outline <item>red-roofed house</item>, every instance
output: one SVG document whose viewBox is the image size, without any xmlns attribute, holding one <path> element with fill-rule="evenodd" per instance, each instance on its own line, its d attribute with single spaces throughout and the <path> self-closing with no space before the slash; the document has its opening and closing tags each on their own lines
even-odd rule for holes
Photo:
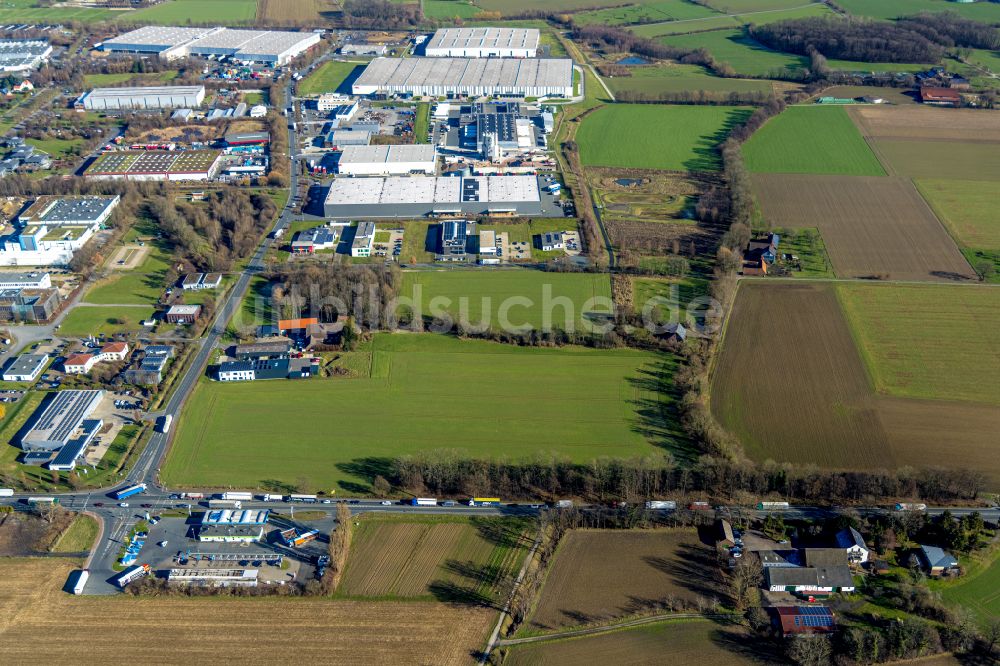
<svg viewBox="0 0 1000 666">
<path fill-rule="evenodd" d="M 111 342 L 102 346 L 97 356 L 99 361 L 124 361 L 127 357 L 130 351 L 127 343 L 123 342 Z"/>
<path fill-rule="evenodd" d="M 74 354 L 68 357 L 64 362 L 64 370 L 66 374 L 87 374 L 97 362 L 98 358 L 93 354 L 84 353 L 82 354 Z"/>
<path fill-rule="evenodd" d="M 774 623 L 780 630 L 783 636 L 812 633 L 829 633 L 835 630 L 835 622 L 832 610 L 826 606 L 778 606 L 771 609 L 774 614 Z"/>
</svg>

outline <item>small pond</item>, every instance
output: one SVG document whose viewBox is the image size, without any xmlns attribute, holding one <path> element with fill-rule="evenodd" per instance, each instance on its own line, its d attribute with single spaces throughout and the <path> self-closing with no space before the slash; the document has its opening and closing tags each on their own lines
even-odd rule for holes
<svg viewBox="0 0 1000 666">
<path fill-rule="evenodd" d="M 645 58 L 637 56 L 629 56 L 619 60 L 616 64 L 621 65 L 647 65 L 651 64 L 651 61 Z"/>
<path fill-rule="evenodd" d="M 638 178 L 620 178 L 615 180 L 615 183 L 621 186 L 626 187 L 637 187 L 644 184 L 644 179 Z"/>
</svg>

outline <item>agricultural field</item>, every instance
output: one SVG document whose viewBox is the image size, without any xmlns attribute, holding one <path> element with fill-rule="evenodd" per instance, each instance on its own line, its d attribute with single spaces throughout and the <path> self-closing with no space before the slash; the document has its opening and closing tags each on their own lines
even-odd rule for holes
<svg viewBox="0 0 1000 666">
<path fill-rule="evenodd" d="M 713 75 L 701 66 L 675 63 L 665 63 L 656 65 L 630 67 L 631 77 L 604 77 L 605 82 L 614 94 L 629 92 L 645 94 L 654 99 L 658 94 L 702 90 L 709 92 L 759 92 L 768 93 L 773 90 L 772 81 L 721 78 Z"/>
<path fill-rule="evenodd" d="M 493 11 L 508 14 L 517 14 L 528 11 L 538 10 L 538 0 L 476 0 L 476 5 L 485 11 Z M 546 10 L 552 12 L 568 12 L 614 6 L 620 4 L 620 0 L 550 0 L 546 5 Z M 637 0 L 641 3 L 650 0 Z"/>
<path fill-rule="evenodd" d="M 457 17 L 464 19 L 471 18 L 483 11 L 469 0 L 423 0 L 422 5 L 422 10 L 425 17 L 432 19 L 451 19 Z"/>
<path fill-rule="evenodd" d="M 847 112 L 855 122 L 864 136 L 882 140 L 921 140 L 971 142 L 985 141 L 1000 142 L 1000 124 L 994 114 L 972 109 L 949 109 L 929 107 L 920 105 L 896 106 L 872 105 L 847 106 Z"/>
<path fill-rule="evenodd" d="M 588 166 L 604 166 L 643 169 L 664 169 L 682 171 L 714 171 L 719 169 L 719 158 L 715 148 L 731 127 L 744 120 L 750 111 L 740 107 L 659 106 L 655 105 L 617 104 L 605 106 L 594 111 L 583 120 L 576 136 L 582 163 Z M 659 131 L 655 128 L 672 128 L 669 132 Z"/>
<path fill-rule="evenodd" d="M 995 432 L 1000 426 L 1000 409 L 991 404 L 880 395 L 874 390 L 851 325 L 841 306 L 842 297 L 836 286 L 816 283 L 768 284 L 758 282 L 741 284 L 712 377 L 711 409 L 722 425 L 739 436 L 748 455 L 757 460 L 774 460 L 836 468 L 894 468 L 904 465 L 925 465 L 932 458 L 945 465 L 986 470 L 990 484 L 1000 488 L 1000 477 L 991 461 L 995 453 Z M 898 286 L 852 283 L 843 287 L 855 301 L 863 301 L 868 290 L 884 289 L 889 295 L 897 292 Z M 926 287 L 914 287 L 938 290 L 966 304 L 977 287 Z M 960 327 L 949 327 L 949 343 L 966 350 L 982 335 L 974 332 L 968 344 Z M 933 365 L 942 344 L 929 351 L 927 344 L 905 357 Z M 885 339 L 873 344 L 868 359 L 885 359 L 887 346 L 900 347 L 884 334 Z M 948 458 L 933 457 L 942 440 L 948 442 Z M 769 363 L 756 364 L 749 373 L 746 359 L 766 357 Z M 935 321 L 918 326 L 941 330 Z M 884 375 L 900 365 L 879 369 Z M 911 306 L 921 299 L 906 300 Z"/>
<path fill-rule="evenodd" d="M 872 176 L 885 176 L 884 170 L 843 108 L 811 106 L 803 107 L 793 106 L 766 122 L 743 146 L 743 154 L 749 171 L 757 173 L 791 173 Z"/>
<path fill-rule="evenodd" d="M 40 6 L 38 0 L 4 0 L 0 5 L 0 23 L 10 24 L 23 23 L 64 24 L 71 21 L 83 23 L 91 23 L 99 21 L 104 21 L 120 14 L 105 9 L 89 7 L 55 6 Z"/>
<path fill-rule="evenodd" d="M 123 641 L 146 661 L 161 663 L 195 663 L 217 661 L 221 649 L 233 661 L 255 663 L 264 655 L 279 654 L 296 644 L 296 660 L 329 663 L 402 663 L 467 664 L 470 652 L 483 648 L 495 617 L 495 611 L 456 604 L 382 602 L 273 597 L 218 599 L 179 597 L 134 598 L 129 596 L 77 598 L 62 591 L 69 573 L 79 563 L 61 558 L 5 559 L 0 564 L 0 613 L 18 621 L 6 623 L 0 633 L 0 662 L 12 664 L 59 666 L 80 663 L 79 651 L 67 650 L 66 645 L 86 645 L 86 661 L 108 664 L 121 658 Z M 244 624 L 248 616 L 267 617 L 268 631 L 258 632 L 250 642 L 245 633 L 231 629 Z M 64 638 L 59 641 L 38 641 L 39 632 Z M 94 622 L 95 617 L 114 617 L 114 622 Z M 170 627 L 170 640 L 164 640 L 163 627 Z"/>
<path fill-rule="evenodd" d="M 140 322 L 149 319 L 154 314 L 154 309 L 151 305 L 115 306 L 92 306 L 85 304 L 77 304 L 62 321 L 59 331 L 61 335 L 73 337 L 86 337 L 90 335 L 110 335 L 126 331 L 135 331 L 141 328 Z"/>
<path fill-rule="evenodd" d="M 734 29 L 670 36 L 659 39 L 661 43 L 679 48 L 694 49 L 703 47 L 709 51 L 717 61 L 727 63 L 740 75 L 752 77 L 766 76 L 781 70 L 799 70 L 808 66 L 808 58 L 772 50 L 747 37 L 742 29 Z"/>
<path fill-rule="evenodd" d="M 1000 294 L 995 289 L 922 285 L 895 285 L 891 287 L 843 283 L 837 287 L 840 299 L 877 392 L 894 396 L 976 402 L 1000 405 L 995 378 L 1000 375 L 1000 349 L 995 345 L 1000 327 Z"/>
<path fill-rule="evenodd" d="M 992 556 L 992 561 L 987 560 L 978 571 L 969 573 L 953 585 L 949 585 L 941 589 L 941 595 L 948 602 L 958 604 L 972 612 L 983 625 L 1000 616 L 1000 555 L 995 551 L 986 557 Z"/>
<path fill-rule="evenodd" d="M 583 663 L 604 664 L 615 664 L 619 666 L 645 666 L 662 662 L 667 654 L 669 663 L 684 666 L 695 664 L 725 664 L 735 666 L 757 664 L 780 663 L 779 655 L 758 652 L 743 629 L 735 626 L 720 625 L 708 620 L 684 620 L 654 623 L 630 629 L 577 638 L 548 641 L 509 647 L 502 666 L 576 666 Z"/>
<path fill-rule="evenodd" d="M 944 0 L 881 0 L 875 3 L 868 0 L 838 0 L 838 5 L 853 15 L 882 19 L 892 19 L 904 16 L 909 16 L 924 12 L 954 12 L 966 18 L 993 24 L 1000 22 L 1000 6 L 986 2 L 979 2 L 966 4 Z"/>
<path fill-rule="evenodd" d="M 971 268 L 952 239 L 909 180 L 899 178 L 873 177 L 756 174 L 753 178 L 755 192 L 764 218 L 774 226 L 796 228 L 803 226 L 819 228 L 837 277 L 880 277 L 892 279 L 961 281 L 975 279 Z"/>
<path fill-rule="evenodd" d="M 321 20 L 321 12 L 333 9 L 333 3 L 328 0 L 257 0 L 256 16 L 259 21 L 265 24 L 274 24 L 283 26 L 296 25 L 318 25 Z"/>
<path fill-rule="evenodd" d="M 971 49 L 968 57 L 968 61 L 986 69 L 995 74 L 1000 74 L 1000 51 L 992 51 L 981 49 Z"/>
<path fill-rule="evenodd" d="M 928 178 L 915 181 L 917 188 L 948 228 L 959 243 L 966 247 L 1000 251 L 1000 210 L 997 206 L 996 189 L 1000 185 L 983 181 L 953 180 Z"/>
<path fill-rule="evenodd" d="M 478 600 L 486 604 L 501 603 L 534 538 L 524 532 L 526 526 L 517 521 L 499 519 L 434 516 L 390 516 L 383 513 L 363 516 L 353 534 L 349 559 L 337 595 L 353 598 L 436 599 L 443 601 Z"/>
<path fill-rule="evenodd" d="M 299 95 L 308 96 L 337 91 L 352 74 L 356 68 L 363 67 L 363 63 L 353 62 L 326 61 L 300 82 L 297 89 Z"/>
<path fill-rule="evenodd" d="M 740 22 L 736 17 L 727 15 L 714 14 L 705 18 L 701 18 L 636 25 L 627 27 L 630 31 L 641 37 L 654 38 L 672 35 L 680 35 L 690 33 L 709 34 L 709 31 L 727 29 L 735 29 L 740 26 Z"/>
<path fill-rule="evenodd" d="M 900 140 L 875 139 L 874 147 L 886 169 L 897 175 L 915 178 L 938 178 L 1000 182 L 1000 151 L 996 142 L 976 142 Z"/>
<path fill-rule="evenodd" d="M 697 532 L 693 529 L 623 530 L 600 530 L 578 529 L 568 532 L 558 546 L 535 608 L 522 629 L 529 633 L 547 632 L 584 624 L 603 622 L 655 608 L 673 608 L 680 610 L 694 607 L 702 599 L 720 596 L 715 577 L 715 551 L 699 540 Z"/>
<path fill-rule="evenodd" d="M 705 4 L 721 13 L 730 14 L 740 14 L 756 12 L 783 10 L 798 8 L 807 3 L 800 0 L 707 0 Z"/>
<path fill-rule="evenodd" d="M 380 334 L 358 351 L 371 355 L 362 375 L 294 381 L 263 381 L 234 385 L 202 380 L 179 420 L 177 434 L 162 473 L 165 484 L 259 488 L 290 483 L 302 490 L 339 487 L 362 493 L 393 456 L 447 448 L 464 450 L 465 455 L 483 457 L 498 455 L 514 460 L 550 451 L 583 462 L 602 455 L 624 457 L 653 454 L 662 447 L 683 447 L 684 440 L 667 416 L 673 405 L 669 385 L 674 361 L 668 356 L 630 350 L 599 350 L 575 347 L 528 348 L 428 334 Z M 282 419 L 272 418 L 274 404 L 282 404 Z M 226 463 L 235 455 L 242 461 L 237 469 Z M 460 409 L 441 411 L 444 404 L 460 404 Z M 337 433 L 358 433 L 351 437 L 330 436 Z M 483 372 L 489 372 L 490 382 L 482 382 Z"/>
<path fill-rule="evenodd" d="M 630 25 L 673 21 L 717 16 L 716 12 L 711 9 L 687 0 L 654 0 L 654 1 L 579 13 L 573 16 L 575 24 L 584 25 L 594 24 L 605 25 Z"/>
<path fill-rule="evenodd" d="M 130 23 L 147 23 L 163 25 L 225 25 L 229 26 L 253 23 L 256 17 L 257 7 L 257 0 L 213 0 L 209 3 L 202 0 L 169 0 L 140 10 L 120 14 L 121 20 Z"/>
<path fill-rule="evenodd" d="M 551 273 L 527 269 L 491 271 L 474 270 L 409 271 L 404 273 L 399 297 L 418 305 L 425 318 L 432 316 L 434 312 L 448 313 L 455 321 L 466 321 L 469 327 L 502 329 L 501 314 L 509 311 L 507 318 L 511 326 L 527 325 L 537 330 L 587 330 L 588 321 L 601 326 L 613 311 L 609 277 L 605 274 L 583 273 Z M 569 299 L 571 308 L 564 307 L 564 299 Z M 520 303 L 525 298 L 530 299 L 531 305 Z M 512 308 L 504 303 L 514 304 L 516 298 L 519 303 Z"/>
</svg>

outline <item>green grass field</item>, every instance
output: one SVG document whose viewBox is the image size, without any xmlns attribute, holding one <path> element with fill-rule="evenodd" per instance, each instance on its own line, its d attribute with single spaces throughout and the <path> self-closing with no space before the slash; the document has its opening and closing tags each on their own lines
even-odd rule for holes
<svg viewBox="0 0 1000 666">
<path fill-rule="evenodd" d="M 869 0 L 838 0 L 838 5 L 851 14 L 881 19 L 892 19 L 904 16 L 909 16 L 924 12 L 954 12 L 966 18 L 991 23 L 1000 23 L 1000 5 L 988 2 L 978 2 L 967 4 L 945 0 L 880 0 L 876 3 Z"/>
<path fill-rule="evenodd" d="M 99 304 L 154 305 L 162 294 L 166 286 L 164 280 L 169 267 L 167 256 L 154 248 L 142 263 L 135 270 L 112 273 L 112 277 L 92 288 L 85 296 L 85 302 Z"/>
<path fill-rule="evenodd" d="M 675 64 L 664 64 L 653 66 L 630 67 L 633 76 L 604 78 L 606 83 L 615 95 L 625 91 L 644 93 L 653 96 L 662 93 L 703 90 L 713 92 L 768 92 L 772 89 L 770 81 L 748 80 L 716 77 L 699 65 Z"/>
<path fill-rule="evenodd" d="M 804 57 L 771 50 L 764 46 L 745 36 L 742 29 L 735 30 L 722 30 L 664 37 L 658 40 L 663 44 L 688 49 L 694 49 L 703 47 L 709 51 L 717 61 L 727 63 L 741 76 L 759 77 L 773 75 L 783 70 L 799 70 L 808 66 L 808 60 Z"/>
<path fill-rule="evenodd" d="M 719 158 L 716 146 L 723 141 L 730 128 L 744 119 L 750 112 L 746 109 L 737 107 L 671 106 L 616 104 L 597 109 L 583 120 L 576 137 L 583 165 L 690 171 L 712 171 L 719 169 Z"/>
<path fill-rule="evenodd" d="M 996 344 L 996 331 L 1000 329 L 1000 291 L 975 286 L 901 285 L 838 284 L 837 293 L 876 391 L 895 396 L 967 401 L 1000 404 L 995 380 L 1000 374 L 1000 349 Z"/>
<path fill-rule="evenodd" d="M 706 4 L 719 12 L 729 14 L 739 14 L 757 12 L 794 9 L 807 3 L 800 0 L 707 0 Z"/>
<path fill-rule="evenodd" d="M 957 241 L 962 245 L 969 248 L 1000 251 L 1000 210 L 997 206 L 996 182 L 936 179 L 919 179 L 914 182 L 918 189 L 934 210 L 939 219 L 943 222 Z"/>
<path fill-rule="evenodd" d="M 154 308 L 150 306 L 138 305 L 129 307 L 91 306 L 78 305 L 63 319 L 59 332 L 63 336 L 80 337 L 103 334 L 108 335 L 120 332 L 139 330 L 141 321 L 150 318 L 154 312 Z"/>
<path fill-rule="evenodd" d="M 972 49 L 968 59 L 971 62 L 984 67 L 994 73 L 1000 74 L 1000 51 L 991 51 L 980 49 Z"/>
<path fill-rule="evenodd" d="M 99 8 L 77 7 L 39 7 L 37 0 L 3 0 L 0 4 L 0 23 L 31 23 L 64 24 L 72 21 L 87 23 L 106 20 L 119 14 L 118 13 Z"/>
<path fill-rule="evenodd" d="M 750 172 L 765 173 L 792 173 L 882 176 L 885 172 L 844 109 L 839 107 L 810 107 L 790 107 L 778 116 L 771 119 L 743 145 L 743 154 Z"/>
<path fill-rule="evenodd" d="M 619 25 L 640 24 L 700 18 L 717 15 L 714 11 L 706 7 L 684 0 L 655 0 L 657 1 L 578 13 L 573 17 L 575 23 L 582 25 L 596 24 L 603 25 Z"/>
<path fill-rule="evenodd" d="M 941 593 L 944 599 L 949 602 L 960 605 L 969 610 L 984 624 L 1000 616 L 1000 559 L 994 551 L 992 562 L 980 570 L 964 577 L 955 584 L 942 588 Z"/>
<path fill-rule="evenodd" d="M 676 301 L 682 309 L 687 307 L 695 298 L 707 295 L 709 291 L 709 283 L 706 279 L 689 277 L 682 279 L 660 278 L 632 278 L 633 296 L 633 304 L 636 312 L 642 312 L 649 302 L 655 298 L 659 304 L 661 300 Z"/>
<path fill-rule="evenodd" d="M 363 376 L 226 384 L 202 380 L 177 423 L 177 435 L 161 474 L 168 485 L 262 487 L 296 486 L 301 490 L 334 488 L 363 491 L 391 457 L 439 449 L 460 450 L 467 456 L 503 456 L 512 460 L 553 452 L 582 463 L 600 456 L 630 457 L 652 454 L 660 447 L 677 444 L 674 422 L 660 416 L 670 405 L 663 384 L 644 373 L 658 370 L 671 373 L 674 362 L 666 356 L 631 350 L 599 350 L 579 348 L 527 348 L 427 334 L 380 334 L 353 355 L 371 355 Z M 658 432 L 652 441 L 643 434 L 647 426 Z"/>
<path fill-rule="evenodd" d="M 425 317 L 436 311 L 445 312 L 458 321 L 464 320 L 476 327 L 500 328 L 501 314 L 506 313 L 509 322 L 516 327 L 525 324 L 537 329 L 583 330 L 590 314 L 597 313 L 602 315 L 596 323 L 603 323 L 603 315 L 612 313 L 610 281 L 606 275 L 585 273 L 550 273 L 527 269 L 489 271 L 477 270 L 415 271 L 404 272 L 400 296 L 420 305 Z M 533 305 L 521 306 L 510 299 L 529 299 Z M 565 308 L 567 297 L 571 303 Z"/>
<path fill-rule="evenodd" d="M 435 19 L 451 19 L 457 17 L 464 19 L 472 17 L 481 12 L 482 10 L 471 2 L 467 0 L 423 0 L 422 5 L 423 14 L 426 18 Z"/>
<path fill-rule="evenodd" d="M 98 533 L 98 525 L 95 519 L 87 515 L 79 514 L 60 537 L 54 546 L 53 551 L 64 553 L 75 553 L 89 551 L 93 545 Z"/>
<path fill-rule="evenodd" d="M 65 159 L 75 156 L 74 151 L 82 146 L 83 142 L 83 138 L 71 139 L 34 139 L 28 138 L 26 143 L 49 154 L 54 159 Z"/>
<path fill-rule="evenodd" d="M 130 22 L 166 25 L 185 25 L 189 23 L 233 26 L 232 25 L 253 23 L 256 17 L 257 0 L 212 0 L 208 2 L 201 0 L 167 0 L 166 2 L 133 12 L 121 14 L 121 20 Z"/>
<path fill-rule="evenodd" d="M 353 62 L 326 61 L 301 81 L 298 86 L 298 95 L 315 95 L 337 91 L 338 89 L 357 67 L 364 67 L 360 63 Z"/>
</svg>

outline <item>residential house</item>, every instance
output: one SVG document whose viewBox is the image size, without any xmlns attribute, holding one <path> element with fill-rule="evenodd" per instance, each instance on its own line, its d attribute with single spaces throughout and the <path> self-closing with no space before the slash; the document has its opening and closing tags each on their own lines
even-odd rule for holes
<svg viewBox="0 0 1000 666">
<path fill-rule="evenodd" d="M 224 362 L 219 365 L 217 376 L 219 381 L 254 381 L 260 379 L 283 379 L 308 377 L 319 374 L 319 364 L 318 360 L 302 358 L 294 359 L 284 358 L 264 358 L 253 360 L 244 360 Z"/>
<path fill-rule="evenodd" d="M 764 568 L 775 567 L 801 567 L 798 552 L 794 550 L 785 550 L 779 551 L 764 550 L 756 552 Z"/>
<path fill-rule="evenodd" d="M 839 592 L 853 592 L 855 588 L 851 572 L 847 566 L 835 567 L 765 567 L 766 585 L 771 592 L 788 592 L 812 595 L 827 595 Z"/>
<path fill-rule="evenodd" d="M 844 549 L 836 548 L 803 548 L 801 552 L 805 566 L 808 567 L 823 567 L 827 568 L 840 567 L 847 567 L 848 563 L 847 555 Z"/>
<path fill-rule="evenodd" d="M 721 519 L 716 522 L 716 545 L 726 548 L 732 548 L 735 544 L 735 539 L 731 523 L 727 520 Z"/>
<path fill-rule="evenodd" d="M 680 343 L 683 343 L 686 339 L 688 332 L 686 328 L 683 324 L 678 322 L 667 324 L 664 328 L 663 337 L 668 340 Z"/>
<path fill-rule="evenodd" d="M 834 631 L 836 627 L 833 612 L 828 606 L 777 606 L 770 609 L 773 616 L 773 623 L 776 629 L 785 637 L 797 634 L 829 633 Z"/>
<path fill-rule="evenodd" d="M 838 547 L 845 550 L 847 554 L 848 561 L 852 563 L 861 564 L 868 562 L 870 555 L 870 551 L 867 546 L 863 537 L 855 528 L 851 527 L 839 532 L 836 536 L 836 542 Z"/>
<path fill-rule="evenodd" d="M 770 267 L 777 261 L 780 238 L 777 234 L 771 233 L 764 239 L 750 240 L 744 253 L 742 273 L 746 275 L 766 275 Z"/>
<path fill-rule="evenodd" d="M 938 547 L 925 545 L 920 545 L 917 554 L 920 563 L 929 574 L 933 576 L 937 576 L 948 573 L 957 568 L 959 564 L 958 560 L 950 553 Z"/>
<path fill-rule="evenodd" d="M 130 350 L 127 342 L 111 342 L 102 346 L 96 358 L 100 361 L 116 362 L 126 360 Z"/>
<path fill-rule="evenodd" d="M 66 358 L 63 364 L 65 374 L 87 374 L 98 361 L 98 357 L 94 354 L 86 353 L 73 354 Z"/>
</svg>

